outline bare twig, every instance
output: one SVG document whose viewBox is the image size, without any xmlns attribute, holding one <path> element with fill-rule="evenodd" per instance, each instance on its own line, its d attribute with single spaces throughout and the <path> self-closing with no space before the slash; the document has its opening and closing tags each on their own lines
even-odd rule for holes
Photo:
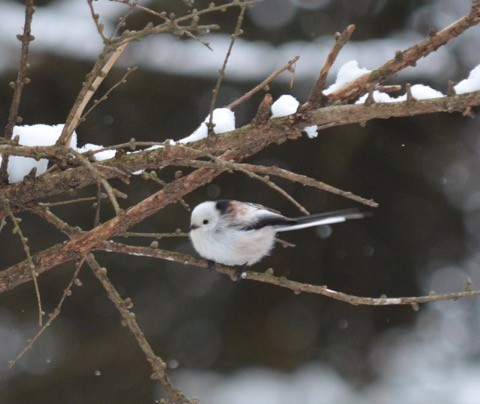
<svg viewBox="0 0 480 404">
<path fill-rule="evenodd" d="M 38 314 L 38 324 L 40 328 L 42 325 L 43 317 L 44 313 L 42 307 L 41 297 L 39 289 L 37 277 L 38 275 L 35 269 L 35 265 L 30 252 L 30 248 L 28 244 L 28 238 L 24 236 L 23 232 L 19 225 L 20 219 L 14 216 L 9 203 L 6 199 L 0 197 L 0 199 L 7 214 L 10 218 L 14 228 L 13 233 L 18 235 L 22 245 L 27 261 L 31 276 L 33 280 L 36 299 L 37 300 Z"/>
<path fill-rule="evenodd" d="M 100 56 L 90 74 L 87 76 L 86 81 L 75 102 L 75 103 L 68 116 L 62 133 L 56 143 L 56 145 L 68 145 L 75 129 L 77 128 L 80 123 L 83 112 L 89 101 L 120 56 L 122 55 L 129 43 L 127 42 L 113 49 L 113 52 L 110 51 L 110 45 L 106 47 Z M 112 54 L 107 60 L 107 58 L 110 53 Z"/>
<path fill-rule="evenodd" d="M 323 93 L 325 87 L 328 74 L 339 53 L 343 47 L 348 42 L 356 27 L 352 24 L 345 29 L 342 34 L 337 33 L 335 37 L 335 43 L 328 55 L 323 67 L 322 68 L 319 76 L 309 96 L 308 103 L 311 107 L 315 108 L 323 105 L 327 98 Z"/>
<path fill-rule="evenodd" d="M 295 182 L 344 197 L 371 207 L 378 207 L 378 203 L 373 200 L 363 198 L 350 192 L 339 189 L 327 184 L 303 175 L 297 174 L 291 171 L 274 166 L 269 167 L 265 166 L 242 163 L 237 163 L 229 161 L 223 160 L 222 165 L 234 170 L 242 170 L 276 176 Z M 209 167 L 219 164 L 214 161 L 213 162 L 194 160 L 189 160 L 184 162 L 179 162 L 179 164 L 194 167 Z"/>
<path fill-rule="evenodd" d="M 181 237 L 187 237 L 190 235 L 187 233 L 178 232 L 172 233 L 151 233 L 131 232 L 125 232 L 122 236 L 127 238 L 130 237 L 154 238 L 157 239 Z"/>
<path fill-rule="evenodd" d="M 109 42 L 109 38 L 107 38 L 104 34 L 104 25 L 99 22 L 99 15 L 95 12 L 93 4 L 93 0 L 87 0 L 88 6 L 89 6 L 92 18 L 93 19 L 98 32 L 104 44 L 108 43 Z"/>
<path fill-rule="evenodd" d="M 51 210 L 47 207 L 42 206 L 38 205 L 29 205 L 27 209 L 56 227 L 60 231 L 66 235 L 71 236 L 81 231 L 78 227 L 76 228 L 70 225 L 51 212 Z"/>
<path fill-rule="evenodd" d="M 130 73 L 134 72 L 137 68 L 138 67 L 135 67 L 131 68 L 127 68 L 127 70 L 123 77 L 110 88 L 107 91 L 100 99 L 96 100 L 94 100 L 93 104 L 84 114 L 81 118 L 80 121 L 81 121 L 85 120 L 88 115 L 101 103 L 106 100 L 111 93 L 119 86 L 126 83 L 126 80 Z"/>
<path fill-rule="evenodd" d="M 102 185 L 106 192 L 110 200 L 115 211 L 116 215 L 119 215 L 123 212 L 119 205 L 117 200 L 116 195 L 117 194 L 108 182 L 96 167 L 86 158 L 80 153 L 73 149 L 70 150 L 70 151 L 90 172 L 95 179 L 96 179 L 98 183 Z"/>
<path fill-rule="evenodd" d="M 81 260 L 76 266 L 75 270 L 70 281 L 64 290 L 59 302 L 53 311 L 48 315 L 48 319 L 32 338 L 28 340 L 27 344 L 24 348 L 15 358 L 15 359 L 8 362 L 8 366 L 11 368 L 31 349 L 37 340 L 43 333 L 47 328 L 51 326 L 53 322 L 59 315 L 61 311 L 63 304 L 67 297 L 71 295 L 72 286 L 77 282 L 79 272 L 83 264 L 84 260 Z"/>
<path fill-rule="evenodd" d="M 165 389 L 169 398 L 169 402 L 181 404 L 194 403 L 194 401 L 187 398 L 179 389 L 174 386 L 165 371 L 167 367 L 166 363 L 158 356 L 154 352 L 147 340 L 143 332 L 136 321 L 134 313 L 130 311 L 133 305 L 129 298 L 123 300 L 118 292 L 107 276 L 107 272 L 106 268 L 101 267 L 92 254 L 89 254 L 86 259 L 88 264 L 97 278 L 100 282 L 122 318 L 122 323 L 128 327 L 140 347 L 144 353 L 153 371 L 152 378 L 160 381 Z"/>
<path fill-rule="evenodd" d="M 84 202 L 90 202 L 95 200 L 97 198 L 93 197 L 85 197 L 83 198 L 79 198 L 68 200 L 53 202 L 44 202 L 46 203 L 40 202 L 38 205 L 42 207 L 50 207 L 61 206 L 70 204 L 74 204 Z"/>
<path fill-rule="evenodd" d="M 282 73 L 287 70 L 291 70 L 295 63 L 299 60 L 300 56 L 297 56 L 292 59 L 284 66 L 271 74 L 266 79 L 249 91 L 236 100 L 226 106 L 226 108 L 233 109 L 242 103 L 249 99 L 256 93 L 266 88 L 266 86 Z"/>
<path fill-rule="evenodd" d="M 93 226 L 94 227 L 98 226 L 100 222 L 100 218 L 101 202 L 103 198 L 104 195 L 101 188 L 99 184 L 97 182 L 97 191 L 96 202 L 92 205 L 95 210 L 95 212 Z"/>
<path fill-rule="evenodd" d="M 30 82 L 29 78 L 27 76 L 29 66 L 28 61 L 28 56 L 30 44 L 35 38 L 31 33 L 31 25 L 35 9 L 33 0 L 26 0 L 25 13 L 25 21 L 22 35 L 18 35 L 17 38 L 21 41 L 22 45 L 18 72 L 16 80 L 10 83 L 11 86 L 14 90 L 7 123 L 5 129 L 5 139 L 9 141 L 12 137 L 15 123 L 21 122 L 22 119 L 18 116 L 22 93 L 24 86 Z M 0 166 L 0 184 L 6 180 L 7 174 L 7 168 L 9 159 L 8 154 L 2 154 L 2 162 Z"/>
<path fill-rule="evenodd" d="M 222 66 L 219 73 L 215 87 L 212 93 L 212 97 L 209 114 L 209 121 L 207 125 L 209 135 L 214 134 L 213 112 L 216 106 L 217 99 L 221 84 L 223 79 L 225 75 L 226 68 L 230 55 L 236 40 L 242 33 L 241 26 L 242 26 L 244 14 L 246 9 L 246 5 L 244 4 L 240 6 L 240 12 L 237 18 L 237 23 L 234 31 L 231 37 L 230 45 L 228 49 Z"/>
<path fill-rule="evenodd" d="M 150 171 L 152 172 L 146 172 L 142 173 L 142 178 L 151 180 L 157 183 L 163 187 L 164 187 L 168 184 L 167 183 L 159 178 L 158 177 L 155 171 Z M 179 198 L 179 201 L 187 212 L 191 210 L 189 205 L 188 204 L 183 198 Z"/>
</svg>

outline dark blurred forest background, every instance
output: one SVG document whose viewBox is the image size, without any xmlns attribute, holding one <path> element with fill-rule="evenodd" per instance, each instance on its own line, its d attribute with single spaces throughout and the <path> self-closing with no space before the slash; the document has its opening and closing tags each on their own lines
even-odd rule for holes
<svg viewBox="0 0 480 404">
<path fill-rule="evenodd" d="M 476 299 L 427 304 L 415 311 L 410 307 L 361 307 L 246 280 L 235 284 L 226 276 L 171 262 L 97 253 L 97 257 L 122 295 L 133 299 L 136 316 L 155 352 L 169 363 L 169 374 L 180 389 L 206 403 L 476 403 L 480 394 L 480 301 Z M 468 276 L 476 287 L 480 286 L 479 120 L 458 115 L 441 114 L 381 121 L 320 131 L 319 136 L 270 147 L 248 161 L 287 168 L 380 203 L 373 217 L 325 228 L 290 233 L 284 236 L 296 248 L 277 247 L 271 256 L 254 266 L 258 272 L 273 267 L 276 274 L 360 296 L 405 296 L 464 290 Z M 98 282 L 88 269 L 79 273 L 83 286 L 74 288 L 58 319 L 12 370 L 6 366 L 35 334 L 37 306 L 31 282 L 0 296 L 0 402 L 5 403 L 150 403 L 162 398 L 162 387 L 150 379 L 150 367 Z M 333 68 L 329 84 L 344 61 L 356 59 L 361 67 L 373 69 L 428 34 L 430 27 L 443 28 L 469 11 L 469 0 L 267 0 L 247 12 L 242 35 L 229 63 L 217 105 L 226 106 L 295 56 L 300 55 L 293 89 L 286 72 L 269 87 L 274 99 L 289 93 L 304 103 L 336 33 L 352 23 L 358 27 Z M 223 28 L 211 36 L 212 52 L 197 41 L 160 36 L 132 45 L 122 60 L 123 65 L 140 67 L 77 129 L 78 143 L 113 144 L 128 141 L 178 139 L 192 133 L 208 113 L 213 87 L 238 13 L 231 11 L 207 18 Z M 21 109 L 25 124 L 62 124 L 101 45 L 86 2 L 75 0 L 36 1 L 31 52 L 31 84 L 25 89 Z M 439 51 L 396 77 L 388 84 L 422 83 L 445 93 L 449 80 L 461 81 L 479 61 L 480 30 L 474 27 Z M 229 198 L 260 203 L 292 216 L 299 215 L 294 206 L 260 183 L 238 173 L 224 175 L 185 199 L 192 206 L 205 200 Z M 0 122 L 6 123 L 11 94 L 8 84 L 15 77 L 20 43 L 15 38 L 23 25 L 23 1 L 0 1 Z M 278 179 L 278 183 L 313 213 L 355 206 L 353 201 Z M 177 203 L 139 225 L 133 231 L 164 232 L 189 229 L 189 213 Z M 55 307 L 74 268 L 67 265 L 39 277 L 41 294 L 47 313 Z M 30 215 L 24 227 L 36 252 L 61 239 L 54 230 Z M 0 270 L 24 259 L 22 250 L 9 225 L 0 234 Z M 88 229 L 93 223 L 93 207 L 87 203 L 75 210 L 56 208 L 59 216 Z M 252 120 L 264 92 L 235 109 L 237 128 Z M 99 0 L 98 11 L 107 26 L 115 22 L 123 8 Z M 135 177 L 129 204 L 152 193 L 157 186 Z M 188 239 L 161 240 L 159 247 L 194 254 Z M 185 4 L 178 0 L 144 2 L 155 10 L 185 11 Z M 125 69 L 118 65 L 103 85 L 104 92 L 122 77 Z M 174 169 L 159 172 L 161 178 L 173 179 Z M 135 23 L 143 27 L 148 21 L 145 15 L 137 15 Z M 85 195 L 97 192 L 94 187 L 83 191 Z M 150 240 L 134 239 L 147 246 Z"/>
</svg>

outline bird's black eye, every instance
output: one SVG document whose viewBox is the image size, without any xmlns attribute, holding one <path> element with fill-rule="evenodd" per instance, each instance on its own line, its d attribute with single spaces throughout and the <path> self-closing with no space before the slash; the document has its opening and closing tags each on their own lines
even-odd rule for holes
<svg viewBox="0 0 480 404">
<path fill-rule="evenodd" d="M 203 219 L 203 224 L 205 225 L 209 223 L 209 220 L 205 219 L 204 221 Z"/>
</svg>

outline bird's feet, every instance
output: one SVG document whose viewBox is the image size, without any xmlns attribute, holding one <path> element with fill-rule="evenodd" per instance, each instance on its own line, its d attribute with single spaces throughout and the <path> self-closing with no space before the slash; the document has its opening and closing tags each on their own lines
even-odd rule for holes
<svg viewBox="0 0 480 404">
<path fill-rule="evenodd" d="M 235 281 L 239 281 L 240 279 L 244 279 L 246 276 L 246 268 L 247 264 L 245 263 L 244 265 L 238 266 L 233 276 L 233 280 Z"/>
<path fill-rule="evenodd" d="M 208 260 L 207 263 L 207 269 L 210 271 L 214 271 L 216 266 L 216 262 L 212 260 Z"/>
</svg>

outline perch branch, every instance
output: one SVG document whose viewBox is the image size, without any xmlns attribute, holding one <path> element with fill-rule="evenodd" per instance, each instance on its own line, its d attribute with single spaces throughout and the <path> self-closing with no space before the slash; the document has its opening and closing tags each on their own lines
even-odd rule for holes
<svg viewBox="0 0 480 404">
<path fill-rule="evenodd" d="M 424 303 L 435 302 L 449 300 L 456 300 L 467 297 L 476 297 L 480 296 L 480 290 L 470 290 L 466 281 L 466 290 L 447 294 L 436 294 L 432 292 L 428 295 L 422 296 L 400 297 L 391 297 L 383 296 L 378 298 L 357 296 L 335 291 L 324 285 L 313 285 L 289 280 L 284 277 L 276 277 L 268 271 L 265 273 L 261 273 L 247 270 L 245 279 L 269 284 L 289 289 L 297 293 L 303 292 L 323 295 L 328 297 L 354 305 L 384 306 L 399 305 L 416 305 Z M 129 254 L 177 262 L 186 265 L 196 266 L 205 269 L 209 268 L 208 261 L 202 258 L 193 257 L 185 254 L 148 247 L 134 246 L 112 242 L 104 242 L 98 249 L 109 252 Z M 215 267 L 215 271 L 226 275 L 233 279 L 236 270 L 235 268 L 218 264 Z"/>
</svg>

